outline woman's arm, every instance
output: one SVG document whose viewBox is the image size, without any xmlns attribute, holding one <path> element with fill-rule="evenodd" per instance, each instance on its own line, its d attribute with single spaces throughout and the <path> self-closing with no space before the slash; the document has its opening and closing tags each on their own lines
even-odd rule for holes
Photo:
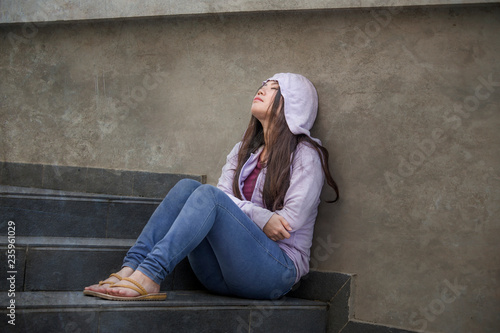
<svg viewBox="0 0 500 333">
<path fill-rule="evenodd" d="M 290 238 L 290 233 L 292 230 L 287 220 L 281 216 L 277 214 L 273 214 L 269 220 L 265 225 L 263 229 L 264 232 L 271 240 L 276 241 Z"/>
<path fill-rule="evenodd" d="M 316 218 L 318 206 L 320 202 L 320 196 L 324 182 L 324 175 L 321 164 L 321 159 L 316 150 L 307 144 L 302 144 L 297 148 L 292 166 L 292 173 L 289 188 L 285 196 L 283 209 L 274 212 L 283 217 L 289 224 L 293 231 L 302 227 L 306 223 Z"/>
<path fill-rule="evenodd" d="M 235 170 L 237 165 L 238 152 L 240 148 L 242 143 L 238 142 L 233 148 L 227 157 L 225 165 L 223 166 L 221 175 L 218 181 L 217 187 L 227 194 L 239 207 L 242 201 L 235 197 L 232 189 L 233 179 L 235 174 Z"/>
<path fill-rule="evenodd" d="M 226 163 L 223 168 L 217 187 L 226 193 L 246 214 L 251 219 L 265 232 L 268 237 L 274 240 L 280 240 L 291 237 L 289 233 L 296 230 L 316 216 L 319 202 L 319 198 L 324 181 L 324 177 L 321 165 L 321 160 L 317 152 L 312 148 L 305 144 L 301 144 L 296 150 L 292 168 L 290 186 L 285 197 L 283 209 L 273 212 L 256 204 L 249 201 L 239 199 L 235 197 L 232 188 L 232 183 L 237 163 L 237 156 L 241 143 L 237 143 L 228 156 Z"/>
<path fill-rule="evenodd" d="M 285 196 L 283 209 L 276 211 L 264 226 L 263 230 L 269 238 L 275 241 L 282 240 L 286 238 L 290 238 L 290 233 L 301 228 L 305 224 L 315 220 L 320 199 L 319 199 L 324 182 L 324 174 L 321 165 L 321 160 L 316 150 L 305 144 L 302 144 L 297 148 L 292 166 L 290 185 Z"/>
</svg>

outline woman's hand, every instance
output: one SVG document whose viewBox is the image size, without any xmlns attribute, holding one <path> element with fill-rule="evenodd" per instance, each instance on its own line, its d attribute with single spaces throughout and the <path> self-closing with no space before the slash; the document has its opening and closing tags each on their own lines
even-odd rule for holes
<svg viewBox="0 0 500 333">
<path fill-rule="evenodd" d="M 281 216 L 277 214 L 273 214 L 272 216 L 266 224 L 263 229 L 264 233 L 273 241 L 283 240 L 285 238 L 291 238 L 289 233 L 292 229 L 287 221 Z"/>
</svg>

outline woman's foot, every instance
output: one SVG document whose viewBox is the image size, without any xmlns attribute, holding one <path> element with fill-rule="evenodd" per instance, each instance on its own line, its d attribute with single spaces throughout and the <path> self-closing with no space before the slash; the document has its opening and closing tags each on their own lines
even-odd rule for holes
<svg viewBox="0 0 500 333">
<path fill-rule="evenodd" d="M 107 287 L 108 289 L 111 285 L 120 281 L 121 280 L 114 276 L 110 276 L 109 278 L 103 281 L 104 283 L 95 284 L 87 287 L 86 286 L 84 290 L 89 290 L 95 292 L 102 293 L 106 293 Z M 116 274 L 123 278 L 124 277 L 129 277 L 134 271 L 132 268 L 128 267 L 124 267 L 118 272 L 114 274 Z"/>
<path fill-rule="evenodd" d="M 141 272 L 136 270 L 128 277 L 133 280 L 139 283 L 145 289 L 148 294 L 157 294 L 160 290 L 160 285 L 156 283 L 151 279 L 145 275 Z M 132 289 L 124 288 L 117 286 L 113 287 L 111 286 L 106 289 L 106 293 L 110 295 L 124 297 L 135 297 L 140 295 L 140 293 Z M 123 280 L 118 284 L 121 286 L 128 286 L 137 287 L 132 283 L 128 281 Z"/>
</svg>

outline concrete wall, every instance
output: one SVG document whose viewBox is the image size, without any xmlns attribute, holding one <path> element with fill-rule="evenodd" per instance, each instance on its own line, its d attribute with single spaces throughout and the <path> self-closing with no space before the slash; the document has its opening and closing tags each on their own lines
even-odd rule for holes
<svg viewBox="0 0 500 333">
<path fill-rule="evenodd" d="M 317 224 L 311 264 L 316 269 L 357 274 L 351 310 L 355 319 L 403 328 L 436 332 L 496 332 L 500 326 L 500 241 L 499 213 L 500 201 L 500 38 L 500 6 L 493 6 L 360 10 L 332 10 L 305 12 L 242 14 L 58 24 L 0 25 L 0 99 L 1 139 L 0 160 L 6 161 L 199 174 L 208 174 L 208 183 L 216 183 L 227 153 L 241 136 L 248 122 L 251 99 L 261 81 L 276 72 L 301 72 L 316 84 L 320 98 L 320 112 L 313 132 L 330 151 L 333 174 L 340 185 L 342 200 L 336 204 L 322 204 Z M 324 199 L 331 197 L 331 191 L 325 189 Z"/>
</svg>

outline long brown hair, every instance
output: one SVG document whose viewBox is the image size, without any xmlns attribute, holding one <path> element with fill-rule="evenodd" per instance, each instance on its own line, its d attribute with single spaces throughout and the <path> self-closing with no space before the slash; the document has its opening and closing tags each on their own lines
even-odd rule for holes
<svg viewBox="0 0 500 333">
<path fill-rule="evenodd" d="M 291 157 L 300 143 L 305 142 L 317 151 L 321 159 L 322 168 L 327 182 L 336 192 L 336 198 L 329 203 L 336 202 L 339 198 L 339 191 L 336 183 L 330 174 L 328 161 L 329 155 L 328 150 L 314 141 L 308 136 L 304 134 L 294 135 L 290 130 L 286 122 L 283 108 L 284 102 L 280 89 L 278 89 L 269 113 L 269 121 L 270 127 L 267 132 L 268 136 L 267 141 L 267 171 L 263 188 L 262 195 L 265 207 L 271 211 L 275 211 L 283 208 L 285 196 L 290 184 L 290 180 L 291 176 L 290 172 L 292 161 Z M 250 122 L 242 140 L 242 144 L 238 154 L 238 160 L 233 181 L 233 193 L 237 198 L 242 199 L 242 197 L 239 186 L 239 177 L 244 164 L 252 154 L 265 144 L 264 131 L 261 123 L 256 117 L 252 115 Z"/>
</svg>

